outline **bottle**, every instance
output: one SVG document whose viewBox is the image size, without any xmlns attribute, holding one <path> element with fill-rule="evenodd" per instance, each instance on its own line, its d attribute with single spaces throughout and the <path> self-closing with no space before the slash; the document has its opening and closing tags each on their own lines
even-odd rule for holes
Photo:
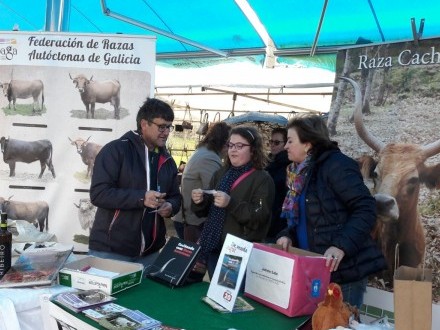
<svg viewBox="0 0 440 330">
<path fill-rule="evenodd" d="M 7 214 L 1 211 L 0 234 L 0 280 L 11 266 L 11 258 L 12 238 L 12 234 L 7 228 Z"/>
</svg>

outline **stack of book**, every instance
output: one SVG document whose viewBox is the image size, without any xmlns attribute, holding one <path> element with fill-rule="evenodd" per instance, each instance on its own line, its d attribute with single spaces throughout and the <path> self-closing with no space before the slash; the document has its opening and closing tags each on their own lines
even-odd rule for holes
<svg viewBox="0 0 440 330">
<path fill-rule="evenodd" d="M 107 329 L 129 330 L 133 329 L 144 330 L 162 329 L 160 321 L 154 319 L 138 310 L 130 310 L 113 302 L 117 299 L 100 290 L 92 289 L 94 290 L 78 290 L 70 292 L 63 292 L 50 297 L 52 301 L 76 313 L 82 312 L 84 315 L 97 322 L 103 327 Z"/>
<path fill-rule="evenodd" d="M 99 290 L 94 289 L 92 290 L 79 290 L 71 292 L 63 292 L 52 296 L 51 300 L 58 303 L 63 306 L 77 313 L 90 308 L 100 306 L 111 302 L 117 299 L 109 295 L 104 292 Z"/>
</svg>

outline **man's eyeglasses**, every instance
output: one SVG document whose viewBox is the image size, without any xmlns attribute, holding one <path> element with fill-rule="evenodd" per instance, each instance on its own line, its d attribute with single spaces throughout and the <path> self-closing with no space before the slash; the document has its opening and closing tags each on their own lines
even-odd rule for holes
<svg viewBox="0 0 440 330">
<path fill-rule="evenodd" d="M 235 148 L 236 150 L 240 150 L 245 146 L 250 146 L 250 144 L 238 143 L 233 143 L 229 142 L 228 144 L 227 142 L 228 149 L 233 149 Z"/>
<path fill-rule="evenodd" d="M 286 143 L 284 141 L 274 140 L 269 140 L 269 144 L 272 145 L 278 146 L 279 144 L 284 143 L 282 144 Z"/>
<path fill-rule="evenodd" d="M 171 125 L 166 125 L 164 124 L 160 125 L 152 121 L 148 121 L 151 123 L 157 126 L 160 133 L 165 132 L 166 128 L 167 129 L 171 132 L 174 130 L 174 126 L 170 124 Z"/>
</svg>

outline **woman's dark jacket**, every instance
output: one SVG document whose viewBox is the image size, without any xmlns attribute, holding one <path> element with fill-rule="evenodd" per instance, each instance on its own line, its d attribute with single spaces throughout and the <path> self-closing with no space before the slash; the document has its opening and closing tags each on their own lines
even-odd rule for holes
<svg viewBox="0 0 440 330">
<path fill-rule="evenodd" d="M 370 235 L 376 221 L 376 204 L 368 189 L 364 184 L 358 165 L 355 161 L 342 153 L 338 148 L 325 151 L 312 160 L 306 179 L 305 194 L 307 230 L 307 236 L 310 250 L 322 254 L 332 245 L 344 251 L 345 255 L 336 271 L 331 273 L 331 281 L 341 284 L 356 281 L 386 268 L 386 262 L 383 255 Z M 293 227 L 278 236 L 289 236 L 295 246 L 296 234 Z"/>
<path fill-rule="evenodd" d="M 98 207 L 90 234 L 89 248 L 93 250 L 112 252 L 128 256 L 147 255 L 160 249 L 165 243 L 166 228 L 162 217 L 156 213 L 149 213 L 150 209 L 144 207 L 143 201 L 147 186 L 145 147 L 141 136 L 131 130 L 118 139 L 110 142 L 102 148 L 95 161 L 90 191 L 91 202 Z M 160 191 L 166 194 L 165 200 L 171 203 L 174 214 L 178 212 L 181 204 L 181 197 L 177 181 L 177 168 L 174 160 L 163 148 L 160 152 L 156 186 L 160 186 Z M 147 221 L 147 230 L 148 234 L 143 242 L 142 221 Z"/>
<path fill-rule="evenodd" d="M 263 241 L 267 234 L 269 228 L 274 192 L 274 184 L 272 179 L 268 173 L 264 170 L 255 170 L 238 184 L 229 194 L 231 198 L 226 210 L 226 216 L 222 236 L 222 245 L 227 233 L 252 242 L 259 242 Z M 191 207 L 196 215 L 202 217 L 208 215 L 209 209 L 213 202 L 212 195 L 204 194 L 204 199 L 202 203 L 198 204 L 192 202 Z M 214 175 L 210 183 L 210 189 L 217 189 L 221 179 L 225 175 L 227 168 L 223 167 L 213 174 Z"/>
<path fill-rule="evenodd" d="M 275 186 L 275 197 L 272 209 L 272 218 L 271 223 L 268 234 L 268 238 L 273 238 L 277 236 L 277 234 L 287 226 L 286 218 L 280 218 L 283 203 L 287 192 L 286 175 L 286 170 L 287 166 L 291 163 L 287 155 L 287 151 L 283 150 L 274 156 L 269 164 L 266 168 L 266 170 L 271 176 L 274 182 Z"/>
</svg>

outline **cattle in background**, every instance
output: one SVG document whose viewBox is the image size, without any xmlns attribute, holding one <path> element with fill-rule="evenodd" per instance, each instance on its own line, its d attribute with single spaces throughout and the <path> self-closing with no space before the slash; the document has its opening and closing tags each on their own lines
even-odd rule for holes
<svg viewBox="0 0 440 330">
<path fill-rule="evenodd" d="M 13 103 L 13 109 L 16 110 L 16 99 L 26 99 L 32 97 L 33 99 L 33 112 L 37 111 L 39 106 L 39 99 L 41 95 L 41 106 L 40 111 L 42 111 L 44 106 L 44 86 L 42 80 L 33 80 L 29 81 L 23 80 L 12 80 L 8 83 L 1 83 L 0 85 L 3 91 L 4 96 L 8 98 L 9 104 L 9 110 L 11 107 L 11 100 Z"/>
<path fill-rule="evenodd" d="M 84 230 L 88 230 L 90 231 L 93 225 L 94 220 L 97 207 L 92 204 L 90 200 L 91 199 L 80 199 L 78 205 L 74 203 L 74 204 L 78 209 L 78 218 L 82 229 Z"/>
<path fill-rule="evenodd" d="M 10 170 L 10 177 L 15 176 L 15 167 L 17 162 L 31 163 L 38 160 L 40 160 L 41 170 L 39 178 L 41 178 L 47 166 L 55 179 L 55 171 L 52 162 L 52 156 L 53 150 L 51 142 L 48 140 L 26 141 L 11 139 L 6 139 L 5 137 L 1 137 L 0 141 L 1 147 L 1 151 L 3 154 L 3 159 L 5 163 L 9 164 Z"/>
<path fill-rule="evenodd" d="M 72 80 L 79 92 L 82 100 L 86 108 L 86 114 L 88 119 L 91 111 L 91 118 L 94 118 L 95 107 L 95 103 L 105 103 L 110 102 L 114 109 L 114 118 L 119 120 L 120 114 L 120 92 L 121 86 L 118 80 L 94 81 L 92 76 L 89 80 L 85 75 L 81 74 L 78 75 L 73 79 L 69 72 L 70 79 Z"/>
<path fill-rule="evenodd" d="M 388 199 L 384 209 L 389 209 L 397 204 L 398 212 L 388 218 L 383 216 L 378 218 L 377 226 L 374 232 L 385 256 L 392 276 L 395 268 L 395 254 L 396 244 L 399 244 L 399 264 L 414 267 L 419 266 L 423 261 L 425 246 L 425 236 L 418 209 L 420 185 L 424 184 L 429 188 L 440 188 L 440 164 L 433 166 L 426 166 L 425 161 L 429 158 L 436 155 L 440 152 L 440 140 L 423 146 L 409 143 L 393 143 L 385 144 L 367 130 L 364 124 L 362 116 L 362 96 L 358 84 L 349 78 L 343 78 L 352 84 L 355 90 L 355 103 L 354 120 L 357 133 L 364 142 L 377 153 L 377 160 L 370 156 L 365 156 L 359 159 L 360 167 L 365 169 L 364 174 L 374 181 L 374 192 L 393 197 L 395 201 Z M 382 208 L 381 212 L 386 213 Z"/>
<path fill-rule="evenodd" d="M 25 202 L 15 201 L 11 201 L 12 196 L 7 199 L 0 197 L 0 209 L 1 209 L 8 214 L 8 218 L 12 220 L 25 220 L 35 225 L 42 233 L 45 228 L 48 232 L 48 223 L 49 205 L 45 201 Z"/>
<path fill-rule="evenodd" d="M 98 154 L 102 147 L 101 145 L 92 142 L 88 142 L 90 137 L 86 140 L 81 139 L 83 138 L 78 138 L 75 140 L 69 139 L 72 145 L 76 147 L 78 153 L 81 157 L 84 164 L 87 165 L 87 177 L 92 176 L 94 164 L 97 153 Z"/>
</svg>

